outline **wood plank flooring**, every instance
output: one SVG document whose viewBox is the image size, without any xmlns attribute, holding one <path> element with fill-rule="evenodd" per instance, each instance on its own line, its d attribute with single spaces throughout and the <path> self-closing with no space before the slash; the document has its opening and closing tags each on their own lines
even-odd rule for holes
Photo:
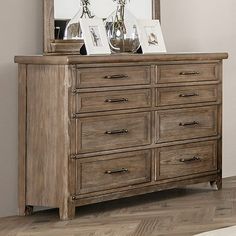
<svg viewBox="0 0 236 236">
<path fill-rule="evenodd" d="M 202 232 L 230 226 L 236 225 L 236 177 L 232 178 L 228 178 L 223 180 L 223 189 L 220 191 L 215 191 L 207 184 L 201 184 L 179 189 L 170 190 L 146 195 L 81 207 L 77 209 L 76 219 L 71 221 L 59 221 L 57 210 L 52 210 L 37 212 L 33 216 L 25 217 L 16 217 L 0 218 L 0 235 L 3 236 L 168 236 L 190 236 Z"/>
</svg>

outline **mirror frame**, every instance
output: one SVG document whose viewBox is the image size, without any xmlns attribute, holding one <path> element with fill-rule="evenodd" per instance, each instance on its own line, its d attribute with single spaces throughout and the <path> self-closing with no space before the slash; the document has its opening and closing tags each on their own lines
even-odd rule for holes
<svg viewBox="0 0 236 236">
<path fill-rule="evenodd" d="M 71 54 L 71 53 L 75 54 L 79 54 L 79 49 L 75 50 L 74 48 L 76 43 L 78 45 L 77 47 L 81 46 L 81 42 L 71 42 L 63 40 L 55 40 L 54 29 L 54 0 L 43 0 L 44 23 L 44 54 Z M 152 15 L 153 19 L 159 19 L 160 21 L 160 0 L 152 0 Z"/>
</svg>

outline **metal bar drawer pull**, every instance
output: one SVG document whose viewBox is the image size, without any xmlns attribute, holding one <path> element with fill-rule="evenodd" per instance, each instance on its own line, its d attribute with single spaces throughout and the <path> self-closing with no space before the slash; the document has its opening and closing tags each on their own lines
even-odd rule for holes
<svg viewBox="0 0 236 236">
<path fill-rule="evenodd" d="M 185 94 L 181 94 L 178 96 L 184 98 L 191 97 L 195 97 L 200 95 L 197 93 L 187 93 Z"/>
<path fill-rule="evenodd" d="M 180 72 L 179 75 L 183 76 L 194 75 L 198 75 L 201 73 L 197 71 L 187 71 L 185 72 Z"/>
<path fill-rule="evenodd" d="M 125 173 L 129 172 L 129 170 L 125 168 L 120 168 L 122 169 L 117 169 L 105 171 L 105 174 L 112 174 Z"/>
<path fill-rule="evenodd" d="M 194 158 L 187 159 L 183 159 L 185 158 L 178 160 L 182 163 L 188 163 L 192 162 L 201 161 L 201 158 L 196 156 L 192 157 Z"/>
<path fill-rule="evenodd" d="M 129 131 L 126 129 L 121 129 L 123 130 L 117 130 L 107 131 L 104 133 L 110 135 L 123 134 L 127 134 Z"/>
<path fill-rule="evenodd" d="M 199 125 L 199 122 L 195 121 L 192 122 L 180 123 L 179 122 L 179 126 L 185 127 L 188 126 L 194 126 Z"/>
<path fill-rule="evenodd" d="M 122 74 L 118 74 L 116 75 L 112 75 L 104 76 L 105 79 L 124 79 L 130 77 L 128 75 Z"/>
<path fill-rule="evenodd" d="M 105 102 L 108 103 L 119 103 L 126 102 L 130 101 L 126 98 L 122 98 L 118 99 L 106 99 Z"/>
</svg>

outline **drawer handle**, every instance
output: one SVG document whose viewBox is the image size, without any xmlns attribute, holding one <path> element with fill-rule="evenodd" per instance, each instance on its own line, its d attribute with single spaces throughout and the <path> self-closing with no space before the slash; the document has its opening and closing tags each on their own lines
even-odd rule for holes
<svg viewBox="0 0 236 236">
<path fill-rule="evenodd" d="M 118 74 L 116 75 L 112 75 L 104 76 L 105 79 L 124 79 L 130 77 L 128 75 L 122 74 Z"/>
<path fill-rule="evenodd" d="M 178 160 L 182 163 L 189 163 L 199 161 L 201 161 L 201 158 L 196 156 L 192 157 L 194 158 L 184 159 L 185 158 Z"/>
<path fill-rule="evenodd" d="M 180 123 L 179 122 L 179 126 L 185 127 L 188 126 L 192 126 L 199 125 L 199 122 L 195 121 L 192 122 Z"/>
<path fill-rule="evenodd" d="M 125 173 L 129 172 L 129 170 L 125 168 L 120 168 L 122 169 L 118 169 L 105 171 L 105 174 L 112 174 Z"/>
<path fill-rule="evenodd" d="M 130 101 L 126 98 L 123 98 L 119 99 L 106 99 L 105 102 L 108 103 L 121 103 Z"/>
<path fill-rule="evenodd" d="M 180 72 L 179 75 L 183 76 L 194 75 L 198 75 L 201 73 L 197 71 L 187 71 L 185 72 Z"/>
<path fill-rule="evenodd" d="M 115 130 L 111 131 L 107 131 L 104 133 L 110 135 L 123 134 L 127 134 L 129 131 L 127 129 L 124 129 L 120 130 Z"/>
<path fill-rule="evenodd" d="M 197 93 L 190 93 L 188 94 L 180 94 L 179 97 L 184 98 L 191 97 L 195 97 L 200 95 Z"/>
</svg>

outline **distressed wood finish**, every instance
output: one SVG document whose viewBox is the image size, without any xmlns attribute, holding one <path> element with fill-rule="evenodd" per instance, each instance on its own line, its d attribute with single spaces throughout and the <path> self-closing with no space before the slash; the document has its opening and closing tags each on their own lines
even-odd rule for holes
<svg viewBox="0 0 236 236">
<path fill-rule="evenodd" d="M 185 176 L 198 173 L 212 171 L 217 169 L 217 141 L 210 141 L 208 142 L 183 145 L 179 145 L 170 147 L 165 147 L 157 149 L 156 160 L 156 180 L 172 178 L 181 176 Z"/>
<path fill-rule="evenodd" d="M 150 182 L 151 178 L 150 167 L 151 169 L 151 151 L 146 150 L 144 151 L 134 152 L 111 155 L 92 158 L 77 160 L 77 189 L 76 193 L 79 194 L 95 192 L 103 190 L 114 189 L 121 187 Z"/>
<path fill-rule="evenodd" d="M 54 12 L 54 0 L 43 0 L 44 8 L 43 6 L 44 12 L 44 53 L 46 54 L 50 54 L 54 53 L 59 54 L 65 53 L 66 54 L 79 54 L 80 52 L 81 46 L 84 44 L 75 40 L 71 40 L 67 42 L 64 40 L 55 40 L 54 29 L 55 25 Z M 160 19 L 160 0 L 152 0 L 152 15 L 153 19 Z"/>
<path fill-rule="evenodd" d="M 157 142 L 166 142 L 180 140 L 197 138 L 206 137 L 217 135 L 218 131 L 217 121 L 218 119 L 217 115 L 218 115 L 216 106 L 207 106 L 209 107 L 204 107 L 181 109 L 175 110 L 161 111 L 156 113 Z"/>
<path fill-rule="evenodd" d="M 209 181 L 220 189 L 222 181 L 222 59 L 227 58 L 227 54 L 198 54 L 154 55 L 106 56 L 86 57 L 74 56 L 16 57 L 16 61 L 20 63 L 19 71 L 19 206 L 21 215 L 32 213 L 33 206 L 58 207 L 60 211 L 60 219 L 72 219 L 75 214 L 75 207 L 115 199 L 143 194 L 190 184 Z M 191 74 L 179 76 L 183 69 Z M 201 74 L 192 74 L 193 70 L 198 68 Z"/>
<path fill-rule="evenodd" d="M 138 90 L 118 91 L 100 92 L 80 93 L 78 93 L 77 100 L 77 108 L 76 113 L 82 112 L 86 112 L 107 111 L 111 111 L 125 109 L 142 108 L 146 108 L 151 106 L 152 99 L 151 98 L 151 90 L 149 89 L 142 89 Z"/>
<path fill-rule="evenodd" d="M 27 90 L 26 92 L 27 76 L 27 69 L 26 65 L 19 65 L 18 74 L 19 79 L 18 80 L 18 134 L 18 186 L 18 197 L 19 215 L 23 215 L 22 216 L 26 214 L 26 160 L 26 148 L 27 141 L 26 143 L 27 134 L 26 136 L 27 126 L 26 120 L 27 110 L 27 103 L 26 98 Z"/>
<path fill-rule="evenodd" d="M 126 67 L 122 66 L 124 67 L 117 67 L 99 68 L 95 68 L 81 69 L 77 70 L 78 89 L 79 88 L 104 87 L 118 86 L 133 85 L 141 85 L 150 84 L 151 79 L 150 76 L 150 67 L 148 66 L 132 67 Z"/>
<path fill-rule="evenodd" d="M 202 81 L 207 81 L 218 80 L 218 76 L 219 64 L 210 64 L 204 63 L 206 64 L 194 64 L 172 65 L 167 65 L 161 66 L 157 68 L 157 83 L 171 83 L 181 82 Z"/>
<path fill-rule="evenodd" d="M 78 153 L 95 152 L 105 150 L 110 150 L 119 148 L 132 147 L 151 144 L 151 117 L 150 113 L 146 112 L 147 113 L 141 113 L 120 115 L 100 116 L 99 117 L 85 118 L 78 119 L 77 124 L 77 143 Z M 132 118 L 135 117 L 135 119 Z"/>
<path fill-rule="evenodd" d="M 188 104 L 192 104 L 210 102 L 216 102 L 218 99 L 218 86 L 216 85 L 209 85 L 205 86 L 190 86 L 174 87 L 158 88 L 156 92 L 156 105 L 159 106 L 168 106 L 173 105 Z"/>
</svg>

